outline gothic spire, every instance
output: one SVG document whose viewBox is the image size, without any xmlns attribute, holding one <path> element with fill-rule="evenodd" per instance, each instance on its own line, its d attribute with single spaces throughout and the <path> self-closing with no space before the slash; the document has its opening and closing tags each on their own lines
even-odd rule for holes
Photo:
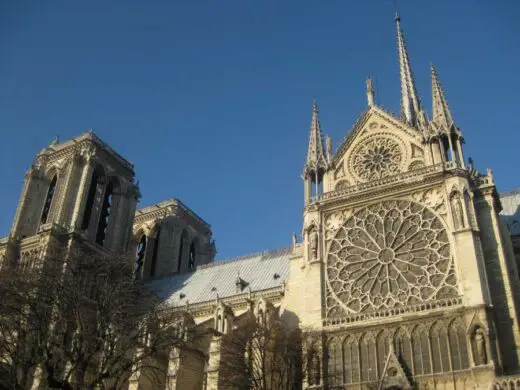
<svg viewBox="0 0 520 390">
<path fill-rule="evenodd" d="M 401 115 L 408 123 L 414 126 L 418 124 L 418 117 L 421 109 L 420 105 L 420 101 L 418 97 L 407 51 L 404 36 L 400 24 L 400 16 L 396 13 L 395 19 L 397 31 L 397 40 L 399 57 L 400 69 L 401 95 Z"/>
<path fill-rule="evenodd" d="M 432 95 L 432 121 L 443 129 L 449 131 L 454 123 L 452 117 L 446 98 L 438 77 L 437 72 L 433 64 L 431 64 Z"/>
<path fill-rule="evenodd" d="M 319 119 L 319 113 L 316 101 L 314 99 L 313 106 L 311 124 L 310 130 L 310 134 L 306 164 L 306 169 L 316 170 L 325 169 L 327 164 L 323 146 L 321 129 Z"/>
</svg>

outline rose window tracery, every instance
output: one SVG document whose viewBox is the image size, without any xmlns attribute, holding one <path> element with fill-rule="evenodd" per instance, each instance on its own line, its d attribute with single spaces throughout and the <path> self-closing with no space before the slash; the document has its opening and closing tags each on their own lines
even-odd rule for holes
<svg viewBox="0 0 520 390">
<path fill-rule="evenodd" d="M 388 137 L 378 137 L 363 141 L 352 154 L 351 161 L 351 167 L 353 172 L 361 179 L 366 181 L 380 179 L 400 172 L 403 159 L 403 153 L 398 143 L 394 140 Z"/>
<path fill-rule="evenodd" d="M 440 219 L 424 205 L 407 200 L 383 201 L 353 213 L 337 230 L 330 241 L 327 256 L 327 279 L 329 292 L 327 302 L 329 315 L 357 313 L 420 303 L 428 300 L 457 296 L 456 280 L 453 268 L 450 246 L 447 233 Z"/>
</svg>

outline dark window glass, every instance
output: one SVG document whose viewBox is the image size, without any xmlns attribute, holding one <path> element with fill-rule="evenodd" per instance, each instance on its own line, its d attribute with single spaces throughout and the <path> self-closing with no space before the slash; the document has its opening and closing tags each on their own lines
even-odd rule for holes
<svg viewBox="0 0 520 390">
<path fill-rule="evenodd" d="M 57 181 L 57 175 L 55 175 L 50 184 L 45 201 L 41 217 L 41 224 L 45 224 L 47 221 L 52 203 L 53 197 L 55 192 Z"/>
<path fill-rule="evenodd" d="M 97 186 L 98 182 L 98 176 L 95 171 L 92 175 L 91 181 L 87 197 L 87 199 L 83 216 L 81 227 L 84 230 L 88 229 L 93 209 L 96 191 Z"/>
<path fill-rule="evenodd" d="M 109 182 L 105 190 L 101 212 L 99 220 L 98 227 L 96 235 L 96 243 L 103 246 L 106 236 L 108 224 L 109 217 L 110 215 L 113 198 L 113 186 L 111 182 Z"/>
</svg>

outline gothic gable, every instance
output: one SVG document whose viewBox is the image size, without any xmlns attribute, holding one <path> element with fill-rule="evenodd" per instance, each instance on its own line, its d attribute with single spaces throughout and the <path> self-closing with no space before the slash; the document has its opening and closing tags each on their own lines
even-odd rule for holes
<svg viewBox="0 0 520 390">
<path fill-rule="evenodd" d="M 334 169 L 331 175 L 330 182 L 332 191 L 347 186 L 379 179 L 413 169 L 417 169 L 426 165 L 425 156 L 426 152 L 422 143 L 422 134 L 415 129 L 408 126 L 396 118 L 377 107 L 371 107 L 360 118 L 353 129 L 339 147 L 333 160 Z"/>
</svg>

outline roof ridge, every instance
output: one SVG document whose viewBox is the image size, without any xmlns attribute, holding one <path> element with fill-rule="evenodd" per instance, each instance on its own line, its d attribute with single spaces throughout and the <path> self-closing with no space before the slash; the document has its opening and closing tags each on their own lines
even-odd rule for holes
<svg viewBox="0 0 520 390">
<path fill-rule="evenodd" d="M 291 249 L 291 247 L 284 247 L 280 248 L 267 249 L 262 251 L 254 252 L 244 255 L 234 257 L 229 259 L 217 260 L 213 262 L 201 265 L 196 268 L 198 269 L 204 269 L 213 267 L 234 262 L 243 260 L 254 257 L 261 256 L 265 256 L 269 254 L 277 254 Z"/>
</svg>

